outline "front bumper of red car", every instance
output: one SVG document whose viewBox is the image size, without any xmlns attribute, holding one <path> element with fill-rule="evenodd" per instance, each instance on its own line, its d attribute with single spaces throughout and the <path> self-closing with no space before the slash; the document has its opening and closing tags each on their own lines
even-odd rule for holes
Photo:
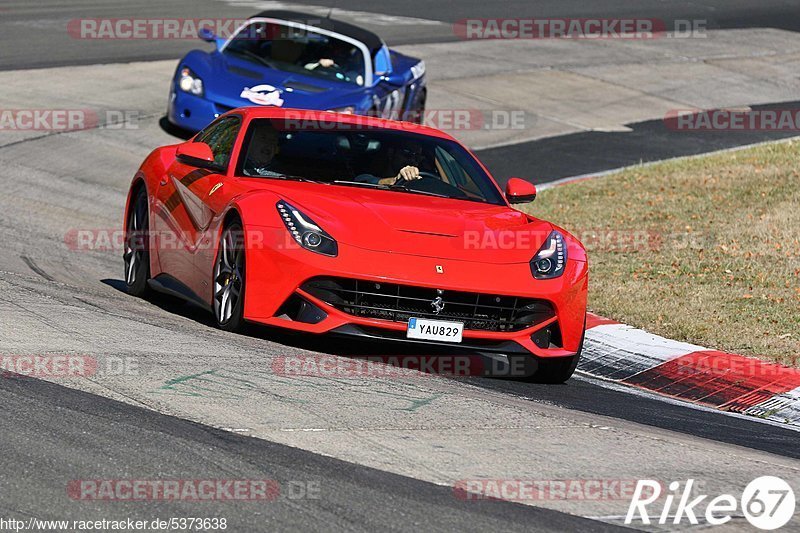
<svg viewBox="0 0 800 533">
<path fill-rule="evenodd" d="M 471 349 L 509 353 L 529 353 L 541 358 L 572 356 L 579 350 L 584 327 L 588 281 L 586 261 L 570 259 L 562 276 L 548 280 L 534 280 L 528 263 L 490 264 L 370 250 L 340 243 L 337 257 L 324 256 L 296 246 L 286 245 L 283 229 L 261 228 L 259 234 L 268 236 L 262 246 L 248 246 L 246 274 L 245 320 L 310 333 L 338 333 L 378 339 L 410 342 L 405 338 L 408 316 L 465 322 L 463 341 L 458 344 L 447 344 Z M 440 294 L 446 305 L 439 315 L 427 306 Z M 525 307 L 526 319 L 515 321 L 514 305 Z M 325 290 L 326 283 L 344 287 L 343 292 Z M 349 294 L 347 301 L 341 301 L 340 294 Z M 315 288 L 322 281 L 323 289 Z"/>
</svg>

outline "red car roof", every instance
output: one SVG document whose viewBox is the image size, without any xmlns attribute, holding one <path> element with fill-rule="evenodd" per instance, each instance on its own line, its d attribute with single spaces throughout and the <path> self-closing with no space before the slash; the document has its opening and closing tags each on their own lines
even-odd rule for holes
<svg viewBox="0 0 800 533">
<path fill-rule="evenodd" d="M 443 131 L 434 128 L 414 123 L 377 118 L 360 115 L 336 113 L 327 111 L 319 111 L 276 107 L 272 106 L 253 106 L 238 108 L 225 114 L 235 113 L 240 114 L 245 118 L 262 118 L 292 120 L 303 122 L 319 121 L 324 124 L 338 123 L 411 132 L 443 139 L 458 141 Z"/>
</svg>

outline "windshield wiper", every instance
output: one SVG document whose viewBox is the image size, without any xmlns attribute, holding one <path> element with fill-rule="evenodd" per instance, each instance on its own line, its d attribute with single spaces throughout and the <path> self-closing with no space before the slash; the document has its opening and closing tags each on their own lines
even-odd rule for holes
<svg viewBox="0 0 800 533">
<path fill-rule="evenodd" d="M 270 61 L 248 50 L 244 49 L 241 50 L 237 49 L 226 49 L 226 51 L 253 59 L 266 66 L 270 68 L 277 69 L 277 67 Z"/>
<path fill-rule="evenodd" d="M 274 179 L 281 180 L 298 181 L 322 184 L 329 184 L 329 182 L 322 181 L 320 180 L 316 180 L 302 176 L 294 175 L 289 175 L 277 173 L 272 173 L 272 175 L 250 174 L 246 171 L 245 172 L 246 177 L 259 178 Z"/>
<path fill-rule="evenodd" d="M 398 191 L 402 191 L 414 194 L 418 194 L 436 197 L 442 198 L 455 199 L 461 199 L 447 195 L 428 191 L 410 189 L 403 187 L 396 187 L 390 186 L 388 190 Z"/>
<path fill-rule="evenodd" d="M 368 182 L 364 182 L 345 180 L 335 180 L 331 182 L 333 184 L 349 186 L 364 187 L 370 188 L 385 189 L 389 188 L 385 185 L 377 184 Z"/>
<path fill-rule="evenodd" d="M 281 175 L 279 176 L 275 176 L 275 179 L 282 179 L 294 181 L 299 181 L 312 183 L 323 184 L 328 184 L 328 182 L 307 178 L 302 176 L 290 175 Z"/>
<path fill-rule="evenodd" d="M 357 186 L 395 191 L 403 191 L 411 193 L 431 196 L 443 198 L 458 199 L 453 197 L 443 194 L 426 191 L 411 189 L 399 186 L 378 184 L 367 182 L 362 182 L 342 180 L 336 180 L 332 182 L 334 184 L 350 186 Z"/>
</svg>

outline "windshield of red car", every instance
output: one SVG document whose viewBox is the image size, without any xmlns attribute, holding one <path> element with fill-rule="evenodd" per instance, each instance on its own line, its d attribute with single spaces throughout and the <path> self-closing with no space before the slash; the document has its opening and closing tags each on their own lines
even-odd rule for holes
<svg viewBox="0 0 800 533">
<path fill-rule="evenodd" d="M 241 29 L 222 51 L 225 55 L 237 57 L 264 66 L 284 71 L 299 73 L 317 78 L 363 86 L 365 79 L 365 57 L 360 48 L 341 39 L 297 28 L 267 22 L 255 22 Z"/>
<path fill-rule="evenodd" d="M 245 136 L 237 171 L 238 175 L 248 177 L 302 179 L 331 184 L 379 188 L 505 205 L 499 189 L 471 154 L 456 142 L 412 132 L 333 122 L 268 119 L 257 119 L 252 121 Z M 405 166 L 418 169 L 418 178 L 410 180 L 394 180 Z"/>
</svg>

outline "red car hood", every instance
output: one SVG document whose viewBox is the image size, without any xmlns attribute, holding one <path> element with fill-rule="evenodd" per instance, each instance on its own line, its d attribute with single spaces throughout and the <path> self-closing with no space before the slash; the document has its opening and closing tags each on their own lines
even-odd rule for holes
<svg viewBox="0 0 800 533">
<path fill-rule="evenodd" d="M 434 197 L 425 195 L 354 187 L 323 185 L 293 182 L 273 184 L 268 188 L 308 215 L 340 243 L 372 250 L 450 259 L 499 264 L 528 262 L 537 252 L 552 229 L 549 223 L 533 218 L 506 206 Z"/>
</svg>

